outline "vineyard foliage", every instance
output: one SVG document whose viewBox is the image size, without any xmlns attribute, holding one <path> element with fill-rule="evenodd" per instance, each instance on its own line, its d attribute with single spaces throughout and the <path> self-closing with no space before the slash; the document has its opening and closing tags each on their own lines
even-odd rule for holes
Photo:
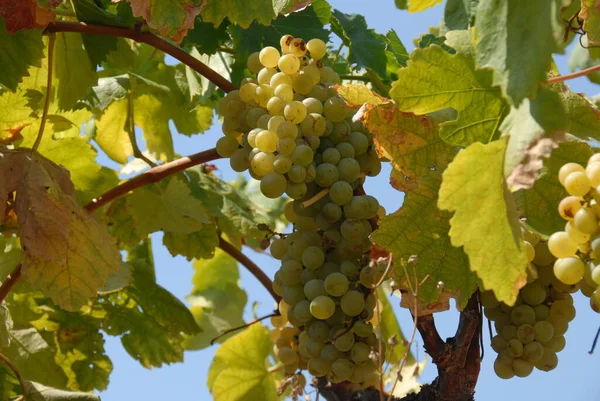
<svg viewBox="0 0 600 401">
<path fill-rule="evenodd" d="M 275 400 L 298 393 L 299 379 L 279 387 L 286 374 L 279 369 L 268 320 L 220 337 L 224 331 L 242 325 L 249 298 L 240 282 L 239 264 L 249 267 L 240 252 L 245 248 L 260 249 L 290 224 L 286 197 L 265 198 L 256 180 L 240 175 L 236 181 L 223 181 L 210 161 L 221 157 L 208 146 L 180 156 L 174 149 L 174 135 L 200 136 L 215 124 L 226 95 L 254 76 L 248 67 L 254 53 L 268 46 L 279 48 L 281 35 L 320 40 L 329 44 L 323 60 L 342 79 L 329 89 L 352 109 L 353 120 L 370 134 L 369 148 L 382 162 L 392 164 L 389 193 L 404 192 L 403 204 L 379 216 L 370 239 L 376 246 L 366 254 L 384 267 L 394 259 L 387 281 L 376 291 L 379 315 L 370 320 L 384 343 L 395 345 L 381 356 L 394 366 L 415 363 L 390 304 L 389 288 L 404 292 L 403 305 L 419 316 L 446 310 L 452 297 L 462 310 L 480 289 L 510 307 L 520 302 L 519 292 L 534 275 L 523 233 L 545 239 L 566 226 L 557 206 L 568 194 L 559 179 L 559 170 L 568 161 L 586 165 L 600 137 L 600 111 L 592 98 L 571 91 L 552 60 L 574 42 L 569 65 L 576 71 L 600 64 L 600 9 L 594 0 L 446 0 L 443 22 L 415 40 L 416 49 L 409 53 L 395 31 L 381 32 L 368 26 L 365 17 L 333 9 L 326 0 L 156 0 L 0 0 L 0 353 L 8 362 L 0 362 L 0 400 L 98 400 L 93 392 L 107 389 L 113 365 L 104 345 L 106 336 L 118 336 L 129 355 L 148 369 L 184 361 L 184 353 L 207 348 L 216 337 L 219 344 L 206 383 L 216 401 Z M 173 256 L 181 255 L 193 264 L 192 290 L 184 303 L 156 282 L 151 233 L 162 232 L 163 244 Z M 415 13 L 437 5 L 441 0 L 395 0 L 397 8 Z M 101 152 L 117 169 L 96 162 Z M 586 77 L 600 84 L 600 71 Z M 232 84 L 213 78 L 216 72 Z"/>
</svg>

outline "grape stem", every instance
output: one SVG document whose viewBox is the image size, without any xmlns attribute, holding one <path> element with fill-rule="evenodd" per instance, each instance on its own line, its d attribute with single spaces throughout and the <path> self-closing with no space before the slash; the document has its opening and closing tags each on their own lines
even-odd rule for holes
<svg viewBox="0 0 600 401">
<path fill-rule="evenodd" d="M 0 360 L 2 360 L 13 372 L 18 380 L 21 387 L 22 395 L 22 399 L 27 399 L 27 387 L 25 386 L 25 382 L 22 377 L 18 369 L 17 368 L 9 358 L 4 355 L 5 354 L 0 353 Z"/>
<path fill-rule="evenodd" d="M 600 327 L 596 333 L 595 337 L 593 341 L 592 346 L 589 352 L 588 352 L 590 355 L 593 354 L 594 351 L 597 344 L 597 342 L 600 336 Z"/>
<path fill-rule="evenodd" d="M 312 205 L 316 203 L 323 198 L 329 193 L 329 188 L 325 188 L 319 192 L 311 198 L 301 203 L 301 207 L 304 208 L 310 207 Z"/>
<path fill-rule="evenodd" d="M 156 166 L 133 178 L 122 183 L 96 198 L 86 205 L 85 209 L 92 212 L 138 188 L 160 181 L 166 177 L 175 174 L 193 166 L 222 158 L 214 148 L 208 150 L 178 159 L 171 162 Z"/>
<path fill-rule="evenodd" d="M 225 92 L 229 92 L 238 89 L 235 85 L 208 66 L 200 61 L 177 46 L 168 42 L 152 33 L 135 28 L 129 28 L 89 24 L 80 22 L 60 21 L 54 21 L 49 23 L 44 32 L 46 33 L 71 32 L 127 38 L 140 43 L 145 43 L 171 56 L 198 72 Z"/>
<path fill-rule="evenodd" d="M 245 267 L 251 274 L 255 276 L 258 280 L 272 296 L 277 303 L 281 300 L 280 296 L 276 294 L 273 288 L 271 279 L 251 260 L 239 250 L 225 240 L 221 237 L 219 237 L 219 247 L 224 251 L 233 257 Z"/>
<path fill-rule="evenodd" d="M 552 84 L 565 81 L 576 78 L 589 75 L 595 72 L 600 71 L 600 65 L 597 65 L 572 73 L 549 78 L 547 82 L 548 84 Z"/>
<path fill-rule="evenodd" d="M 0 304 L 3 302 L 9 293 L 16 284 L 21 277 L 22 273 L 22 266 L 20 263 L 10 274 L 6 279 L 0 286 Z"/>
<path fill-rule="evenodd" d="M 244 329 L 253 325 L 254 324 L 264 320 L 271 317 L 280 316 L 280 315 L 279 311 L 275 311 L 275 312 L 259 318 L 253 320 L 240 326 L 234 327 L 224 331 L 217 336 L 212 339 L 210 343 L 210 345 L 214 345 L 214 344 L 217 340 L 230 333 L 240 330 Z"/>
<path fill-rule="evenodd" d="M 48 115 L 49 108 L 51 95 L 53 75 L 53 70 L 54 50 L 56 38 L 54 34 L 49 35 L 48 52 L 48 69 L 46 93 L 43 110 L 42 116 L 39 129 L 38 134 L 32 148 L 35 152 L 37 150 L 41 142 L 43 136 Z"/>
</svg>

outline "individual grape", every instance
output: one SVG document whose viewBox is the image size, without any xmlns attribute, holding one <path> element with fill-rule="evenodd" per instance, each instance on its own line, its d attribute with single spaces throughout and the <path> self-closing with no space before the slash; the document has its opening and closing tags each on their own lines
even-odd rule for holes
<svg viewBox="0 0 600 401">
<path fill-rule="evenodd" d="M 305 299 L 304 293 L 303 286 L 299 285 L 289 286 L 283 285 L 283 292 L 282 296 L 284 301 L 291 306 Z"/>
<path fill-rule="evenodd" d="M 259 149 L 263 152 L 269 153 L 274 152 L 277 148 L 278 136 L 274 133 L 270 131 L 264 130 L 256 135 L 255 139 L 255 143 Z"/>
<path fill-rule="evenodd" d="M 567 176 L 574 172 L 584 172 L 585 170 L 583 167 L 578 164 L 574 163 L 567 163 L 560 168 L 558 175 L 559 182 L 564 186 L 565 186 Z"/>
<path fill-rule="evenodd" d="M 287 35 L 283 35 L 280 39 L 280 46 L 283 54 L 289 53 L 290 51 L 289 47 L 293 39 L 294 39 L 292 35 L 286 34 Z"/>
<path fill-rule="evenodd" d="M 517 333 L 518 327 L 514 325 L 506 324 L 502 329 L 502 336 L 503 336 L 505 340 L 509 341 L 516 338 L 517 337 Z"/>
<path fill-rule="evenodd" d="M 263 67 L 262 62 L 261 64 L 260 59 L 259 52 L 255 52 L 251 54 L 250 54 L 247 61 L 247 66 L 251 73 L 255 74 L 259 72 Z"/>
<path fill-rule="evenodd" d="M 285 174 L 288 173 L 292 166 L 292 158 L 286 155 L 280 154 L 275 158 L 274 165 L 274 171 L 281 174 Z"/>
<path fill-rule="evenodd" d="M 567 322 L 572 321 L 575 317 L 576 311 L 573 305 L 567 300 L 557 300 L 550 306 L 550 318 L 558 318 Z"/>
<path fill-rule="evenodd" d="M 233 170 L 237 172 L 242 172 L 249 168 L 250 164 L 248 160 L 248 152 L 244 149 L 236 149 L 230 157 L 230 165 Z"/>
<path fill-rule="evenodd" d="M 331 68 L 332 67 L 326 66 L 322 68 L 321 73 L 321 82 L 331 84 L 338 84 L 341 82 L 339 74 L 338 74 Z"/>
<path fill-rule="evenodd" d="M 549 348 L 544 348 L 544 353 L 541 359 L 535 362 L 535 367 L 540 370 L 545 371 L 550 371 L 556 368 L 558 364 L 558 358 L 556 354 L 548 349 Z"/>
<path fill-rule="evenodd" d="M 369 358 L 369 355 L 371 350 L 370 346 L 362 342 L 355 342 L 355 343 L 350 351 L 350 355 L 353 362 L 358 363 L 366 362 Z"/>
<path fill-rule="evenodd" d="M 550 350 L 555 353 L 557 353 L 563 350 L 566 345 L 566 341 L 564 336 L 560 335 L 562 336 L 554 336 L 548 341 L 544 343 L 543 344 L 544 347 L 549 349 Z"/>
<path fill-rule="evenodd" d="M 320 343 L 324 343 L 328 340 L 329 330 L 329 326 L 326 322 L 319 320 L 312 320 L 307 326 L 306 331 L 312 340 Z"/>
<path fill-rule="evenodd" d="M 349 284 L 348 279 L 341 273 L 335 273 L 328 275 L 324 282 L 325 289 L 330 295 L 335 296 L 341 296 L 348 290 Z"/>
<path fill-rule="evenodd" d="M 349 136 L 348 142 L 353 146 L 355 150 L 355 154 L 358 156 L 366 153 L 368 148 L 369 144 L 367 137 L 363 133 L 359 132 L 351 132 Z"/>
<path fill-rule="evenodd" d="M 546 343 L 552 339 L 554 335 L 554 329 L 551 323 L 544 321 L 538 321 L 533 325 L 535 340 L 542 343 Z"/>
<path fill-rule="evenodd" d="M 532 306 L 538 305 L 542 303 L 546 299 L 547 293 L 545 288 L 538 282 L 533 282 L 528 284 L 520 291 L 520 295 L 524 302 Z"/>
<path fill-rule="evenodd" d="M 517 338 L 521 343 L 526 344 L 530 343 L 531 342 L 535 339 L 535 334 L 533 328 L 533 326 L 529 324 L 523 324 L 518 327 L 517 332 Z"/>
<path fill-rule="evenodd" d="M 538 341 L 534 341 L 524 346 L 523 352 L 523 356 L 528 360 L 532 362 L 536 362 L 542 358 L 544 353 L 544 347 Z"/>
<path fill-rule="evenodd" d="M 345 358 L 340 358 L 336 360 L 332 364 L 331 370 L 336 379 L 343 381 L 349 380 L 352 376 L 354 369 L 354 364 Z"/>
<path fill-rule="evenodd" d="M 337 165 L 341 158 L 341 156 L 338 150 L 334 148 L 329 148 L 325 150 L 324 150 L 322 154 L 322 159 L 324 163 L 330 163 L 334 165 Z"/>
<path fill-rule="evenodd" d="M 307 52 L 306 43 L 302 38 L 294 38 L 289 45 L 290 51 L 293 55 L 297 57 L 302 57 Z"/>
<path fill-rule="evenodd" d="M 535 249 L 532 244 L 527 241 L 524 241 L 524 244 L 527 256 L 528 262 L 529 263 L 531 263 L 533 260 L 535 256 Z"/>
<path fill-rule="evenodd" d="M 301 73 L 296 75 L 293 79 L 293 88 L 295 92 L 304 95 L 308 95 L 314 84 L 312 77 L 305 73 Z"/>
<path fill-rule="evenodd" d="M 342 353 L 341 352 L 337 350 L 333 344 L 326 344 L 321 351 L 320 358 L 330 363 L 331 363 L 335 362 L 338 358 L 342 357 Z M 319 321 L 315 321 L 315 323 L 317 322 Z"/>
<path fill-rule="evenodd" d="M 299 183 L 304 182 L 304 181 L 306 177 L 306 170 L 304 167 L 297 165 L 293 165 L 288 173 L 288 177 L 291 181 L 295 183 Z"/>
<path fill-rule="evenodd" d="M 321 295 L 313 299 L 310 304 L 310 310 L 312 314 L 315 318 L 323 320 L 327 319 L 332 316 L 335 310 L 335 303 L 330 297 Z"/>
<path fill-rule="evenodd" d="M 299 183 L 295 183 L 290 181 L 288 181 L 286 188 L 286 193 L 290 198 L 295 199 L 301 199 L 305 196 L 307 191 L 307 187 L 305 183 L 303 182 Z"/>
<path fill-rule="evenodd" d="M 364 233 L 364 228 L 361 220 L 345 219 L 340 228 L 341 233 L 343 238 L 349 241 L 359 241 L 363 237 Z"/>
<path fill-rule="evenodd" d="M 285 84 L 281 84 L 276 87 L 275 86 L 274 95 L 282 99 L 286 104 L 292 101 L 293 101 L 293 89 L 291 85 Z"/>
<path fill-rule="evenodd" d="M 511 321 L 517 326 L 525 324 L 533 324 L 535 321 L 535 312 L 531 306 L 527 305 L 518 305 L 513 308 L 511 312 Z"/>
<path fill-rule="evenodd" d="M 261 84 L 267 85 L 269 84 L 271 79 L 277 72 L 277 70 L 273 68 L 269 68 L 265 67 L 258 73 L 257 78 L 258 83 Z"/>
<path fill-rule="evenodd" d="M 324 117 L 319 114 L 312 113 L 307 115 L 305 119 L 300 123 L 300 128 L 307 141 L 317 141 L 317 147 L 320 140 L 319 137 L 325 133 L 327 123 Z"/>
<path fill-rule="evenodd" d="M 566 232 L 562 231 L 561 232 L 557 232 L 551 235 L 548 241 L 548 248 L 553 256 L 560 258 L 566 258 L 572 256 L 576 253 L 578 248 L 577 244 L 572 240 Z"/>
<path fill-rule="evenodd" d="M 346 331 L 346 329 L 339 329 L 335 334 L 335 339 L 332 341 L 334 345 L 339 351 L 344 352 L 350 351 L 354 344 L 355 340 L 354 334 L 350 331 Z"/>
<path fill-rule="evenodd" d="M 570 195 L 577 196 L 583 196 L 587 194 L 591 189 L 591 185 L 590 181 L 585 172 L 573 172 L 567 176 L 564 183 L 564 187 Z"/>
<path fill-rule="evenodd" d="M 343 295 L 341 299 L 340 305 L 343 312 L 350 316 L 356 316 L 360 314 L 364 308 L 364 299 L 363 294 L 355 290 L 350 290 Z"/>
<path fill-rule="evenodd" d="M 293 82 L 292 78 L 288 75 L 282 72 L 278 72 L 272 76 L 270 81 L 269 84 L 271 87 L 276 89 L 279 85 L 286 85 L 291 88 Z"/>
<path fill-rule="evenodd" d="M 318 228 L 315 222 L 314 217 L 311 217 L 299 216 L 297 220 L 296 226 L 297 230 L 303 232 L 312 231 L 316 231 L 319 229 Z"/>
<path fill-rule="evenodd" d="M 590 234 L 587 234 L 580 231 L 574 226 L 573 221 L 568 221 L 565 226 L 565 230 L 571 239 L 578 244 L 582 244 L 587 243 L 590 239 Z"/>
<path fill-rule="evenodd" d="M 257 128 L 259 128 L 262 130 L 267 130 L 268 128 L 268 122 L 272 116 L 268 114 L 265 114 L 260 117 L 257 122 Z"/>
<path fill-rule="evenodd" d="M 323 264 L 325 260 L 325 256 L 321 248 L 316 246 L 310 246 L 305 249 L 302 255 L 302 262 L 307 269 L 314 270 L 318 269 Z"/>
<path fill-rule="evenodd" d="M 317 99 L 312 97 L 309 97 L 305 99 L 301 102 L 306 106 L 308 114 L 314 113 L 312 114 L 317 114 L 322 115 L 323 109 L 323 105 L 321 101 Z"/>
<path fill-rule="evenodd" d="M 294 164 L 299 165 L 304 167 L 308 167 L 312 163 L 314 156 L 313 150 L 309 147 L 305 145 L 298 145 L 294 150 L 291 156 Z"/>
<path fill-rule="evenodd" d="M 354 148 L 350 143 L 346 142 L 341 142 L 336 145 L 336 149 L 339 151 L 342 158 L 354 158 L 355 154 L 355 152 Z"/>
<path fill-rule="evenodd" d="M 600 286 L 600 266 L 595 266 L 591 273 L 591 278 L 594 284 Z"/>
<path fill-rule="evenodd" d="M 292 54 L 286 54 L 279 58 L 278 64 L 279 70 L 287 75 L 291 75 L 295 73 L 299 70 L 300 66 L 300 62 L 297 57 Z"/>
<path fill-rule="evenodd" d="M 216 149 L 218 154 L 223 157 L 231 157 L 236 150 L 237 150 L 239 146 L 239 142 L 234 138 L 226 136 L 219 138 L 216 143 Z"/>
<path fill-rule="evenodd" d="M 341 263 L 340 268 L 341 273 L 348 277 L 353 277 L 358 276 L 360 272 L 359 272 L 358 268 L 354 262 L 347 260 Z"/>
<path fill-rule="evenodd" d="M 338 97 L 333 97 L 328 99 L 324 104 L 324 116 L 333 122 L 338 122 L 344 120 L 348 114 L 348 110 L 346 104 L 344 100 Z"/>
<path fill-rule="evenodd" d="M 556 259 L 551 253 L 547 245 L 547 242 L 541 242 L 535 246 L 535 255 L 533 263 L 538 266 L 547 266 L 553 263 Z"/>
<path fill-rule="evenodd" d="M 270 116 L 283 116 L 286 103 L 283 99 L 280 98 L 275 96 L 276 97 L 271 97 L 266 104 L 266 108 Z M 268 124 L 265 128 L 266 129 L 268 128 Z"/>
<path fill-rule="evenodd" d="M 593 155 L 588 159 L 588 165 L 593 164 L 591 163 L 599 162 L 600 160 L 600 153 L 597 153 Z"/>
<path fill-rule="evenodd" d="M 261 192 L 267 197 L 273 199 L 281 197 L 285 191 L 287 182 L 284 175 L 276 172 L 271 172 L 264 176 L 261 181 L 260 186 Z"/>
<path fill-rule="evenodd" d="M 291 260 L 283 263 L 279 271 L 281 280 L 284 285 L 289 286 L 293 286 L 299 284 L 301 281 L 302 265 L 298 262 L 294 260 Z"/>
<path fill-rule="evenodd" d="M 271 317 L 270 321 L 273 326 L 277 328 L 281 328 L 285 326 L 288 323 L 287 320 L 284 316 L 275 316 Z"/>
<path fill-rule="evenodd" d="M 271 243 L 270 248 L 271 255 L 275 258 L 279 260 L 281 260 L 287 251 L 288 250 L 288 246 L 285 240 L 281 238 L 277 239 L 276 239 Z"/>
<path fill-rule="evenodd" d="M 304 269 L 301 276 L 301 282 L 305 285 L 312 280 L 319 278 L 317 272 L 311 270 L 305 269 Z M 326 295 L 325 291 L 321 294 L 317 294 L 320 295 Z"/>
<path fill-rule="evenodd" d="M 297 362 L 298 360 L 298 354 L 292 348 L 288 347 L 282 347 L 277 351 L 277 355 L 282 363 L 285 365 L 289 365 Z"/>
<path fill-rule="evenodd" d="M 581 202 L 581 198 L 577 196 L 568 196 L 560 201 L 558 209 L 559 213 L 563 219 L 568 220 L 572 220 L 577 212 L 581 209 L 582 205 Z"/>
<path fill-rule="evenodd" d="M 585 266 L 583 262 L 577 256 L 568 257 L 557 259 L 554 265 L 553 271 L 557 279 L 566 284 L 571 285 L 578 283 L 583 277 Z"/>
<path fill-rule="evenodd" d="M 325 56 L 326 52 L 326 46 L 324 42 L 322 40 L 318 39 L 311 39 L 306 43 L 306 47 L 309 52 L 311 57 L 316 60 L 320 60 L 321 59 Z"/>
<path fill-rule="evenodd" d="M 326 376 L 329 372 L 332 366 L 327 362 L 320 358 L 311 358 L 308 362 L 308 369 L 311 375 L 318 377 Z"/>
<path fill-rule="evenodd" d="M 491 343 L 491 347 L 498 353 L 504 351 L 507 347 L 508 342 L 504 337 L 500 335 L 497 335 L 492 338 Z"/>
<path fill-rule="evenodd" d="M 338 181 L 330 187 L 329 196 L 332 201 L 333 202 L 338 205 L 344 205 L 348 203 L 352 200 L 353 194 L 353 190 L 351 186 L 346 182 L 342 181 Z"/>
<path fill-rule="evenodd" d="M 509 379 L 515 376 L 512 364 L 512 359 L 506 360 L 506 358 L 498 357 L 494 362 L 494 371 L 496 375 L 502 379 Z"/>
<path fill-rule="evenodd" d="M 353 158 L 344 158 L 339 161 L 338 165 L 338 169 L 340 173 L 340 180 L 345 181 L 350 183 L 356 181 L 360 176 L 360 166 L 358 162 Z"/>
<path fill-rule="evenodd" d="M 596 232 L 599 228 L 598 223 L 598 219 L 595 211 L 592 208 L 586 207 L 579 210 L 575 215 L 573 221 L 574 226 L 581 232 L 587 234 L 592 234 Z"/>
<path fill-rule="evenodd" d="M 307 111 L 306 107 L 302 102 L 298 101 L 293 101 L 285 106 L 284 112 L 284 116 L 287 120 L 297 124 L 301 123 L 305 119 L 307 115 Z"/>
<path fill-rule="evenodd" d="M 513 370 L 516 376 L 521 377 L 525 377 L 529 376 L 532 372 L 534 367 L 533 363 L 525 359 L 519 358 L 518 358 L 513 361 Z"/>
<path fill-rule="evenodd" d="M 315 85 L 311 90 L 308 95 L 309 97 L 317 99 L 322 103 L 326 101 L 328 97 L 327 94 L 327 90 L 324 86 L 320 85 Z"/>
<path fill-rule="evenodd" d="M 274 170 L 274 165 L 275 156 L 271 153 L 259 152 L 254 156 L 250 162 L 250 166 L 254 173 L 260 176 L 265 176 Z"/>
<path fill-rule="evenodd" d="M 356 336 L 364 338 L 369 337 L 372 333 L 373 335 L 373 325 L 369 323 L 365 322 L 359 320 L 359 321 L 355 322 L 354 326 L 353 326 L 352 330 Z"/>
<path fill-rule="evenodd" d="M 251 128 L 255 128 L 257 127 L 259 118 L 264 115 L 269 114 L 265 110 L 259 107 L 255 107 L 251 109 L 247 112 L 246 118 L 246 122 Z"/>
<path fill-rule="evenodd" d="M 274 47 L 269 46 L 262 49 L 259 54 L 259 59 L 262 65 L 269 68 L 273 68 L 277 66 L 280 56 L 280 52 Z"/>
<path fill-rule="evenodd" d="M 240 89 L 239 95 L 241 100 L 246 103 L 248 103 L 252 100 L 254 99 L 255 93 L 258 86 L 259 85 L 257 85 L 253 83 L 247 83 L 243 85 L 242 85 Z"/>
<path fill-rule="evenodd" d="M 301 324 L 305 324 L 312 320 L 312 313 L 310 309 L 311 301 L 306 300 L 302 300 L 295 305 L 293 309 L 294 315 Z"/>
<path fill-rule="evenodd" d="M 316 174 L 315 181 L 320 187 L 324 188 L 328 188 L 334 183 L 338 181 L 339 177 L 338 169 L 335 165 L 328 163 L 323 163 L 316 168 Z"/>
<path fill-rule="evenodd" d="M 523 355 L 524 348 L 523 344 L 519 340 L 515 338 L 508 341 L 507 346 L 508 354 L 513 357 L 517 358 Z"/>
</svg>

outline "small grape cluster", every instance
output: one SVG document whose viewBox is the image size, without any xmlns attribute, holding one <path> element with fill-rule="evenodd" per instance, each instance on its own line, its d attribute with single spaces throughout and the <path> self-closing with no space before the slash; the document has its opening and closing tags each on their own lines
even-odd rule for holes
<svg viewBox="0 0 600 401">
<path fill-rule="evenodd" d="M 271 338 L 275 343 L 275 352 L 290 376 L 299 369 L 307 369 L 314 377 L 325 377 L 332 383 L 348 381 L 364 387 L 375 383 L 379 357 L 379 342 L 369 321 L 373 318 L 377 300 L 373 289 L 385 273 L 365 255 L 371 248 L 369 237 L 373 229 L 370 220 L 383 212 L 377 200 L 361 191 L 365 176 L 375 176 L 381 169 L 381 163 L 373 147 L 373 138 L 361 123 L 352 121 L 354 112 L 331 86 L 340 82 L 340 76 L 331 68 L 323 65 L 322 59 L 326 56 L 326 44 L 317 38 L 309 41 L 287 35 L 281 38 L 281 52 L 273 47 L 266 47 L 248 58 L 248 69 L 258 76 L 246 78 L 239 90 L 230 92 L 219 102 L 218 109 L 223 118 L 223 136 L 217 143 L 217 151 L 221 156 L 230 158 L 231 167 L 238 172 L 248 170 L 251 176 L 260 181 L 261 192 L 271 199 L 287 194 L 292 200 L 286 204 L 284 215 L 294 226 L 294 231 L 289 235 L 277 234 L 271 236 L 270 253 L 282 263 L 274 278 L 273 289 L 282 299 L 277 307 L 281 315 L 270 320 L 276 329 L 271 332 Z"/>
<path fill-rule="evenodd" d="M 554 265 L 554 273 L 558 279 L 566 285 L 578 287 L 584 295 L 590 299 L 591 308 L 600 314 L 600 154 L 595 154 L 589 158 L 586 168 L 576 163 L 567 163 L 560 168 L 557 178 L 569 194 L 559 204 L 559 214 L 567 221 L 564 231 L 557 232 L 551 235 L 548 241 L 548 245 L 551 253 L 558 258 Z"/>
<path fill-rule="evenodd" d="M 481 292 L 481 302 L 485 309 L 485 316 L 494 322 L 496 334 L 492 339 L 491 346 L 499 354 L 494 363 L 494 371 L 501 379 L 508 379 L 515 376 L 526 377 L 530 375 L 534 368 L 544 371 L 554 370 L 558 363 L 557 355 L 565 346 L 565 335 L 569 322 L 576 316 L 572 297 L 570 293 L 576 291 L 573 287 L 566 285 L 554 276 L 553 267 L 556 259 L 550 252 L 546 242 L 541 240 L 538 235 L 524 231 L 525 243 L 533 277 L 520 291 L 514 306 L 509 306 L 496 300 L 491 291 Z"/>
</svg>

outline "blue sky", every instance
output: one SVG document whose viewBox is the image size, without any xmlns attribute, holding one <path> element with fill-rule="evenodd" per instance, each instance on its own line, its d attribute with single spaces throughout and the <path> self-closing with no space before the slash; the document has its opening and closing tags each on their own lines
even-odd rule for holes
<svg viewBox="0 0 600 401">
<path fill-rule="evenodd" d="M 526 379 L 501 380 L 495 376 L 492 366 L 495 353 L 489 346 L 489 334 L 484 330 L 485 354 L 476 391 L 476 399 L 481 401 L 530 400 L 534 398 L 547 401 L 583 401 L 600 399 L 600 381 L 596 381 L 600 370 L 600 352 L 590 356 L 588 352 L 594 335 L 600 324 L 599 316 L 590 310 L 586 299 L 577 293 L 575 300 L 578 315 L 566 334 L 567 346 L 559 355 L 559 367 L 551 372 L 536 371 Z M 212 399 L 206 385 L 207 374 L 217 345 L 201 351 L 186 353 L 184 363 L 151 370 L 144 369 L 126 353 L 117 337 L 107 337 L 106 349 L 114 364 L 109 389 L 101 394 L 103 401 L 141 400 L 150 401 L 177 400 L 208 401 Z M 412 39 L 427 31 L 428 26 L 438 24 L 444 11 L 442 5 L 418 14 L 411 14 L 396 9 L 393 0 L 379 0 L 368 2 L 361 0 L 329 0 L 333 7 L 345 13 L 358 13 L 364 15 L 370 27 L 382 34 L 394 28 L 409 51 L 413 48 Z M 161 234 L 155 234 L 154 239 L 155 249 L 154 253 L 159 283 L 182 299 L 191 291 L 192 264 L 180 257 L 172 258 L 162 244 Z M 367 192 L 378 198 L 388 212 L 396 210 L 401 206 L 403 195 L 388 186 L 390 167 L 386 164 L 381 174 L 375 178 L 369 178 L 365 186 Z M 242 284 L 249 297 L 246 318 L 251 319 L 251 306 L 253 302 L 260 303 L 258 314 L 267 314 L 273 309 L 273 301 L 252 275 L 241 269 Z M 220 134 L 220 127 L 218 123 L 205 134 L 189 138 L 182 135 L 175 135 L 176 151 L 184 155 L 213 147 Z M 437 325 L 443 338 L 452 336 L 456 328 L 458 314 L 455 310 L 436 314 Z M 263 255 L 248 251 L 248 255 L 272 277 L 278 267 L 275 261 Z M 584 78 L 568 81 L 574 91 L 596 95 L 600 90 Z M 413 328 L 409 312 L 398 307 L 398 298 L 394 298 L 393 302 L 403 330 L 408 335 Z M 235 173 L 229 168 L 227 160 L 215 162 L 223 179 L 235 179 Z M 430 382 L 437 376 L 434 364 L 429 364 L 421 377 L 420 382 Z M 561 73 L 568 73 L 567 56 L 558 56 L 557 61 Z M 420 359 L 424 355 L 418 336 L 416 347 Z"/>
</svg>

